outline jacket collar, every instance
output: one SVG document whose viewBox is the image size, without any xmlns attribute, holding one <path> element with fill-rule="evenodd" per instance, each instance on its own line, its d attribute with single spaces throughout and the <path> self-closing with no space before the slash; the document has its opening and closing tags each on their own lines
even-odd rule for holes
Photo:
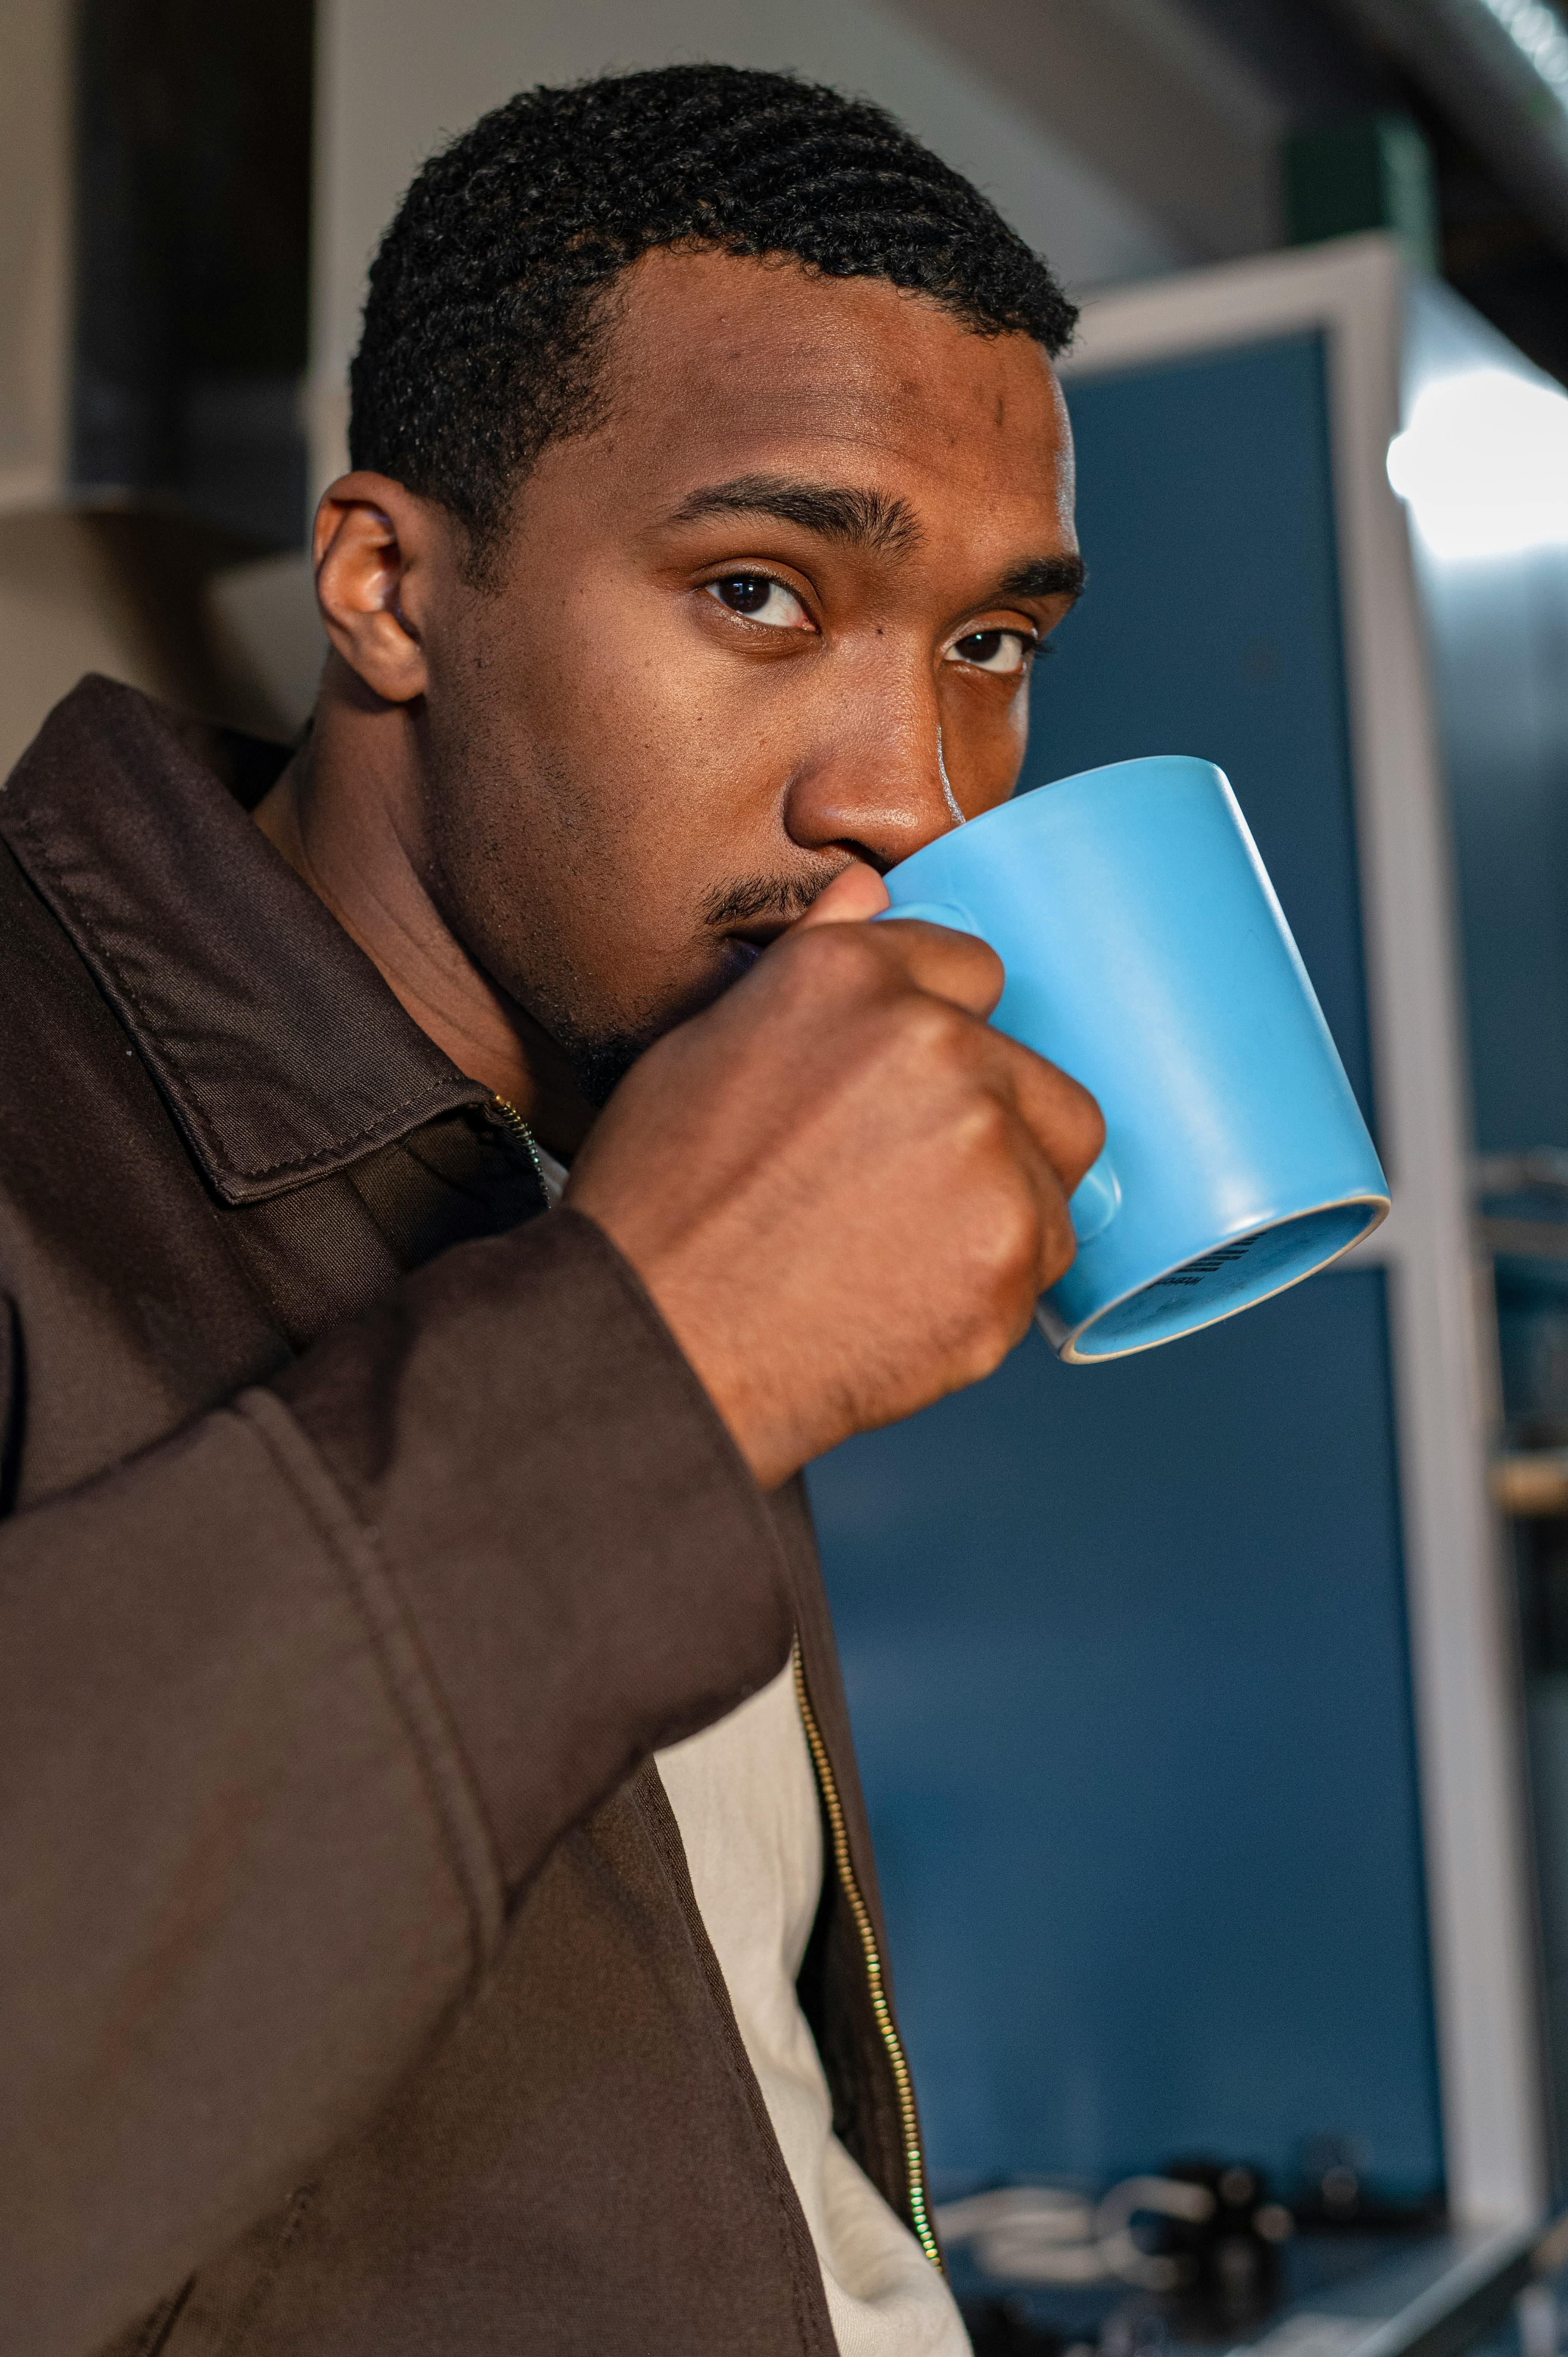
<svg viewBox="0 0 1568 2357">
<path fill-rule="evenodd" d="M 0 835 L 72 941 L 155 1077 L 194 1156 L 220 1199 L 233 1204 L 255 1201 L 331 1174 L 455 1107 L 485 1103 L 487 1092 L 457 1069 L 412 1021 L 369 960 L 252 823 L 247 811 L 285 763 L 285 751 L 189 722 L 131 688 L 91 675 L 57 706 L 0 792 Z"/>
</svg>

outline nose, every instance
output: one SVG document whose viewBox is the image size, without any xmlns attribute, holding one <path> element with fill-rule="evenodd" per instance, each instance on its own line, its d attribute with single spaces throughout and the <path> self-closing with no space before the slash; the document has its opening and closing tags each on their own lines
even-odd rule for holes
<svg viewBox="0 0 1568 2357">
<path fill-rule="evenodd" d="M 847 850 L 882 873 L 962 821 L 946 773 L 934 682 L 912 672 L 875 679 L 861 676 L 840 683 L 823 713 L 812 748 L 801 756 L 789 780 L 783 816 L 789 837 L 805 850 Z"/>
</svg>

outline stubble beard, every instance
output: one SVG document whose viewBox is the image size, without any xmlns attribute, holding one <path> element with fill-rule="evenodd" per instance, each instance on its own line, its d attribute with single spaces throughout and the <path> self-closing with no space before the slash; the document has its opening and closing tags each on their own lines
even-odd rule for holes
<svg viewBox="0 0 1568 2357">
<path fill-rule="evenodd" d="M 486 976 L 546 1032 L 564 1059 L 585 1102 L 600 1111 L 633 1067 L 659 1039 L 725 995 L 746 974 L 757 953 L 731 940 L 726 955 L 719 939 L 725 928 L 763 920 L 788 923 L 804 912 L 832 878 L 829 875 L 738 877 L 703 895 L 695 909 L 697 938 L 714 949 L 714 967 L 706 981 L 669 1004 L 643 1006 L 609 1023 L 585 1021 L 581 1010 L 595 996 L 549 925 L 529 922 L 527 886 L 498 860 L 484 862 L 473 877 L 478 888 L 466 888 L 459 877 L 475 871 L 451 826 L 456 804 L 436 796 L 426 840 L 435 872 L 426 879 L 446 922 Z M 566 814 L 580 799 L 563 769 L 536 756 L 531 788 L 555 823 L 548 827 L 556 871 L 573 864 L 575 829 Z M 517 788 L 489 743 L 483 719 L 466 747 L 458 771 L 496 777 L 490 808 L 503 807 Z"/>
</svg>

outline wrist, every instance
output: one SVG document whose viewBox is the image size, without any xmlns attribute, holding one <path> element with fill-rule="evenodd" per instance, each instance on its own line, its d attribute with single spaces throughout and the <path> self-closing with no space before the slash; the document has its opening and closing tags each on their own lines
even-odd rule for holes
<svg viewBox="0 0 1568 2357">
<path fill-rule="evenodd" d="M 574 1188 L 570 1199 L 575 1207 L 595 1220 L 636 1275 L 760 1488 L 772 1491 L 799 1471 L 815 1451 L 800 1428 L 800 1419 L 789 1413 L 762 1340 L 746 1330 L 753 1321 L 737 1313 L 732 1287 L 715 1286 L 709 1272 L 693 1272 L 678 1242 L 661 1251 L 651 1236 L 639 1233 L 635 1215 L 624 1220 L 595 1204 L 591 1189 L 586 1204 Z"/>
</svg>

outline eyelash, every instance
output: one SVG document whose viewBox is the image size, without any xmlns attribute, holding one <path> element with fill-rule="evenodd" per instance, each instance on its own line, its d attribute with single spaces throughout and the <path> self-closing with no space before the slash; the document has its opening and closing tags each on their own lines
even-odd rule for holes
<svg viewBox="0 0 1568 2357">
<path fill-rule="evenodd" d="M 1055 651 L 1051 644 L 1038 635 L 1011 627 L 998 626 L 994 629 L 966 633 L 964 638 L 953 642 L 951 651 L 956 652 L 969 639 L 993 637 L 1013 637 L 1019 641 L 1023 659 L 1026 662 L 1036 657 Z"/>
<path fill-rule="evenodd" d="M 745 579 L 768 583 L 805 605 L 798 590 L 786 578 L 757 566 L 750 566 L 743 572 L 726 571 L 700 585 L 704 594 L 715 591 L 726 581 Z M 1019 639 L 1024 664 L 1055 653 L 1054 644 L 1038 634 L 999 626 L 996 632 L 983 630 L 966 633 L 966 637 L 1011 636 Z M 738 609 L 725 606 L 725 609 L 742 620 L 749 619 Z M 954 650 L 965 641 L 961 640 L 953 642 Z"/>
<path fill-rule="evenodd" d="M 749 566 L 743 569 L 730 568 L 699 586 L 703 594 L 714 593 L 727 582 L 745 580 L 768 584 L 794 598 L 809 615 L 810 610 L 805 599 L 792 583 L 779 576 L 755 566 Z M 742 620 L 749 619 L 736 608 L 725 606 L 725 609 Z"/>
</svg>

